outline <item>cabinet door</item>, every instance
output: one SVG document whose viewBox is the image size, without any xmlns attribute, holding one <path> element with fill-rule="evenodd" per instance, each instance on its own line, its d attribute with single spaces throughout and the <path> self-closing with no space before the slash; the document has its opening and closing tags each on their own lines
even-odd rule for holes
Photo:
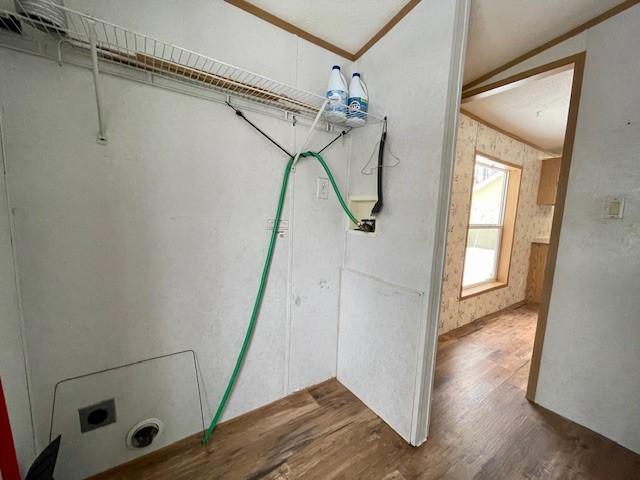
<svg viewBox="0 0 640 480">
<path fill-rule="evenodd" d="M 533 303 L 540 303 L 543 289 L 546 263 L 548 250 L 548 244 L 532 243 L 531 250 L 528 276 L 527 280 L 526 301 Z"/>
<path fill-rule="evenodd" d="M 542 161 L 541 171 L 537 201 L 538 204 L 543 205 L 554 205 L 556 200 L 556 196 L 560 170 L 561 162 L 561 158 L 551 158 Z"/>
</svg>

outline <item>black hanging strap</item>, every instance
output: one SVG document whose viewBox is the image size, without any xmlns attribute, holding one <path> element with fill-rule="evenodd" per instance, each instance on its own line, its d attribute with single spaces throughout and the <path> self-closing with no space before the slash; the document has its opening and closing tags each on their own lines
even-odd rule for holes
<svg viewBox="0 0 640 480">
<path fill-rule="evenodd" d="M 336 137 L 321 149 L 318 153 L 321 153 L 328 148 L 335 142 L 339 139 L 347 134 L 351 131 L 351 128 L 347 128 L 349 129 L 344 130 Z"/>
<path fill-rule="evenodd" d="M 294 156 L 290 153 L 283 147 L 271 137 L 267 134 L 250 120 L 244 116 L 243 112 L 235 107 L 229 102 L 227 100 L 226 104 L 235 111 L 235 113 L 249 124 L 261 134 L 282 151 L 289 157 Z"/>
<path fill-rule="evenodd" d="M 247 118 L 243 113 L 243 112 L 234 106 L 227 100 L 226 104 L 235 111 L 236 115 L 240 117 L 250 125 L 273 144 L 286 154 L 290 158 L 294 156 L 260 128 Z M 350 132 L 352 128 L 347 128 L 349 129 L 344 130 L 337 136 L 321 149 L 320 149 L 318 153 L 322 152 L 328 148 L 335 142 L 340 138 L 344 136 Z"/>
</svg>

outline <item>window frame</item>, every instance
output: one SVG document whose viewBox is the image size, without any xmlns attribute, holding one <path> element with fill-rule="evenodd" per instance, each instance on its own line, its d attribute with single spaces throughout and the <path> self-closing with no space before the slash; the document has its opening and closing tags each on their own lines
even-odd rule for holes
<svg viewBox="0 0 640 480">
<path fill-rule="evenodd" d="M 470 188 L 468 212 L 460 281 L 460 300 L 501 288 L 507 287 L 509 283 L 509 274 L 515 234 L 515 224 L 519 201 L 522 172 L 522 166 L 507 162 L 476 149 L 474 152 L 473 171 Z M 475 166 L 479 162 L 489 166 L 493 164 L 497 167 L 505 170 L 507 175 L 503 188 L 503 198 L 500 215 L 500 222 L 496 224 L 471 224 L 471 210 L 475 180 Z M 463 283 L 469 234 L 471 229 L 500 229 L 497 252 L 497 259 L 494 266 L 494 274 L 492 279 L 464 286 Z"/>
<path fill-rule="evenodd" d="M 504 229 L 505 210 L 506 210 L 508 184 L 510 177 L 510 170 L 505 166 L 489 159 L 482 155 L 476 153 L 474 163 L 471 198 L 469 209 L 469 221 L 467 225 L 467 231 L 465 247 L 465 261 L 463 265 L 462 289 L 465 290 L 474 288 L 484 284 L 497 282 L 500 252 L 502 247 L 502 237 Z M 479 224 L 470 224 L 471 210 L 473 203 L 473 191 L 475 187 L 475 169 L 478 164 L 501 170 L 505 173 L 505 180 L 502 185 L 501 198 L 498 216 L 498 223 L 491 224 L 487 223 Z M 470 230 L 483 230 L 499 230 L 496 252 L 496 256 L 493 267 L 491 278 L 467 285 L 464 285 L 464 272 L 466 265 L 466 255 L 468 247 L 469 236 Z"/>
</svg>

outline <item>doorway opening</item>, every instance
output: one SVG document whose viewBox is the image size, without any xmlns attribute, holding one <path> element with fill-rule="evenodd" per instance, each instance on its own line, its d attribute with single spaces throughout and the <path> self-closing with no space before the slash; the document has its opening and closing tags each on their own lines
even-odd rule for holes
<svg viewBox="0 0 640 480">
<path fill-rule="evenodd" d="M 440 310 L 438 353 L 435 368 L 433 418 L 448 418 L 458 406 L 471 405 L 469 399 L 488 395 L 491 389 L 505 382 L 521 391 L 530 401 L 534 402 L 553 280 L 573 146 L 585 57 L 585 52 L 463 92 L 450 203 Z"/>
</svg>

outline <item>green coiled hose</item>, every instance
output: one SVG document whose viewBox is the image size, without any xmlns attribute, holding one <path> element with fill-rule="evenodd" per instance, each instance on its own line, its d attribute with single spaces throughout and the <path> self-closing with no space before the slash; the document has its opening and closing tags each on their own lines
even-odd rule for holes
<svg viewBox="0 0 640 480">
<path fill-rule="evenodd" d="M 249 347 L 261 306 L 270 270 L 283 208 L 290 174 L 293 166 L 294 159 L 292 156 L 287 163 L 283 177 L 273 227 L 258 289 L 247 330 L 233 370 L 226 388 L 213 418 L 203 437 L 203 443 L 207 444 L 220 419 L 232 392 Z M 300 154 L 300 158 L 315 157 L 322 166 L 328 177 L 339 202 L 345 213 L 354 224 L 359 225 L 358 221 L 349 209 L 341 194 L 330 169 L 320 154 L 311 151 Z"/>
</svg>

